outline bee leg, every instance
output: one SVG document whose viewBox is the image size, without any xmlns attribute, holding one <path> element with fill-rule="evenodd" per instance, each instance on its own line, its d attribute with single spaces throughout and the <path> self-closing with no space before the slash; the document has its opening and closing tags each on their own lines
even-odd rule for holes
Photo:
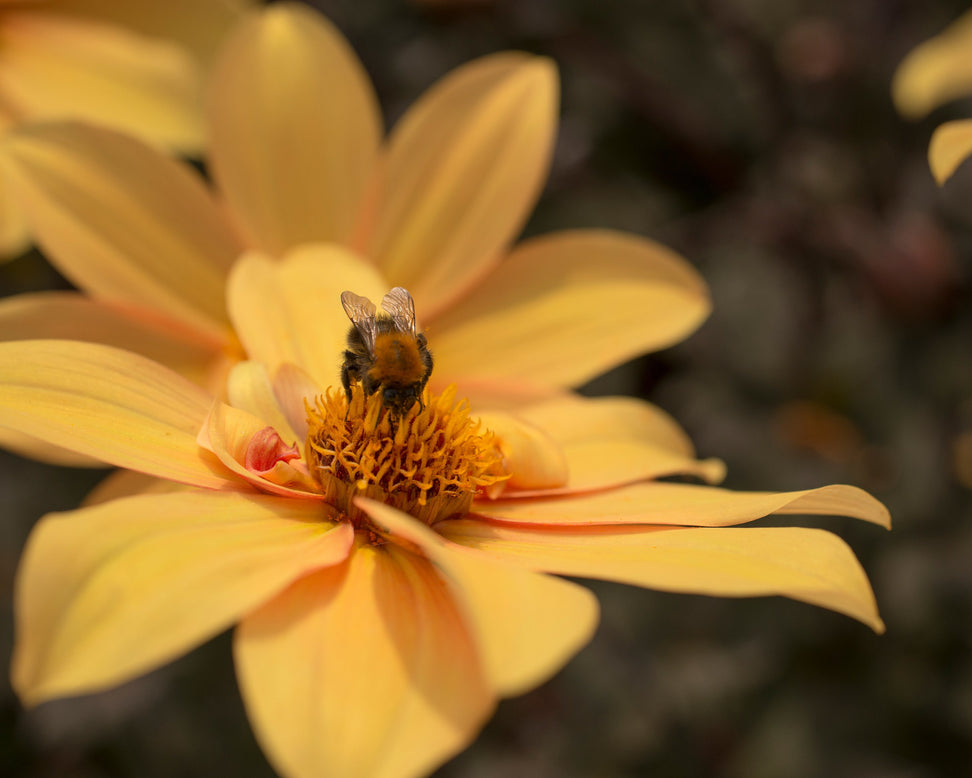
<svg viewBox="0 0 972 778">
<path fill-rule="evenodd" d="M 347 403 L 345 417 L 346 422 L 350 409 L 352 394 L 352 380 L 358 379 L 357 372 L 354 366 L 354 352 L 346 351 L 344 355 L 345 360 L 341 369 L 341 382 L 346 393 Z"/>
</svg>

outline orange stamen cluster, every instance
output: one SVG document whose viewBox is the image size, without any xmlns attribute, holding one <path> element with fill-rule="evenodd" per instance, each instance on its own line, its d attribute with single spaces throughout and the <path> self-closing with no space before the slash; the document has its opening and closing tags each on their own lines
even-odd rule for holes
<svg viewBox="0 0 972 778">
<path fill-rule="evenodd" d="M 382 407 L 380 393 L 365 399 L 360 387 L 354 387 L 350 408 L 343 392 L 330 390 L 315 399 L 315 408 L 306 403 L 309 429 L 304 455 L 312 476 L 320 485 L 326 501 L 348 515 L 356 525 L 365 526 L 367 519 L 353 503 L 354 497 L 363 496 L 386 502 L 430 525 L 468 510 L 476 493 L 509 477 L 501 471 L 502 456 L 489 432 L 482 430 L 479 421 L 470 417 L 468 401 L 455 402 L 455 386 L 436 397 L 424 396 L 424 409 L 415 404 L 403 417 L 395 419 Z"/>
</svg>

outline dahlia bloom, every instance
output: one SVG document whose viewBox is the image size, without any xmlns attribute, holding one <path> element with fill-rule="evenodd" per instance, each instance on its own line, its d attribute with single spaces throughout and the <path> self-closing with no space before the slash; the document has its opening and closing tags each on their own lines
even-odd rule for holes
<svg viewBox="0 0 972 778">
<path fill-rule="evenodd" d="M 895 103 L 901 113 L 910 118 L 921 118 L 934 109 L 950 101 L 972 94 L 972 11 L 968 11 L 943 32 L 918 46 L 903 60 L 895 74 L 892 89 Z M 936 181 L 941 186 L 972 152 L 972 119 L 949 121 L 939 126 L 933 134 L 929 148 L 929 163 Z"/>
<path fill-rule="evenodd" d="M 233 625 L 236 671 L 248 716 L 271 763 L 283 776 L 414 776 L 428 772 L 470 743 L 501 697 L 525 692 L 555 673 L 592 635 L 599 613 L 591 592 L 557 575 L 603 579 L 669 591 L 732 597 L 778 594 L 841 612 L 883 631 L 868 580 L 850 549 L 832 533 L 808 528 L 735 526 L 772 513 L 841 514 L 888 526 L 887 510 L 863 491 L 842 485 L 789 493 L 740 492 L 652 479 L 674 473 L 718 476 L 719 463 L 698 462 L 678 426 L 652 406 L 634 399 L 561 397 L 507 412 L 473 415 L 452 387 L 427 396 L 398 421 L 381 414 L 380 393 L 366 400 L 356 387 L 351 398 L 317 383 L 299 364 L 243 361 L 230 370 L 224 403 L 182 376 L 141 356 L 100 344 L 48 340 L 0 343 L 0 423 L 72 451 L 179 484 L 169 493 L 141 493 L 41 519 L 28 542 L 16 581 L 16 643 L 12 670 L 14 687 L 25 704 L 106 689 L 171 660 Z M 325 327 L 295 329 L 280 351 L 308 355 L 332 346 Z M 265 261 L 252 256 L 233 272 L 243 278 Z"/>
<path fill-rule="evenodd" d="M 82 119 L 123 130 L 165 149 L 194 154 L 202 150 L 204 137 L 202 118 L 202 67 L 243 6 L 250 4 L 245 0 L 177 0 L 161 3 L 145 0 L 57 0 L 47 1 L 0 0 L 0 134 L 36 121 Z M 0 255 L 11 256 L 26 248 L 30 233 L 17 196 L 4 170 L 0 184 Z"/>
<path fill-rule="evenodd" d="M 403 285 L 411 291 L 436 347 L 435 391 L 455 382 L 477 404 L 508 405 L 576 386 L 632 356 L 673 344 L 694 330 L 709 313 L 708 289 L 692 267 L 672 251 L 639 236 L 600 230 L 576 230 L 537 237 L 511 248 L 542 187 L 552 151 L 557 119 L 557 77 L 551 61 L 509 51 L 474 61 L 442 79 L 405 114 L 385 141 L 373 88 L 349 45 L 325 19 L 304 5 L 281 3 L 250 13 L 231 36 L 214 67 L 207 112 L 212 187 L 192 168 L 119 133 L 75 123 L 38 126 L 18 131 L 6 144 L 32 226 L 49 259 L 84 292 L 25 295 L 0 303 L 0 339 L 68 338 L 102 343 L 141 353 L 216 391 L 221 390 L 228 365 L 244 357 L 264 361 L 291 327 L 321 327 L 317 314 L 346 287 L 363 293 Z M 245 318 L 229 310 L 225 293 L 230 268 L 243 253 L 265 260 L 248 268 L 249 277 L 228 280 L 250 289 Z M 324 386 L 336 377 L 345 322 L 326 331 L 334 343 L 304 366 Z M 34 457 L 77 465 L 80 458 L 2 430 L 3 444 Z M 265 339 L 234 332 L 234 325 L 265 331 Z M 342 282 L 346 274 L 368 278 L 360 284 Z M 240 339 L 255 351 L 241 353 Z"/>
</svg>

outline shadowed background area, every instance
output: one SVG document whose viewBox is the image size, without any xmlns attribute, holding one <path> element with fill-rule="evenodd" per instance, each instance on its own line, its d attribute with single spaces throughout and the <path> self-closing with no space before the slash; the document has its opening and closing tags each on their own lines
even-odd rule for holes
<svg viewBox="0 0 972 778">
<path fill-rule="evenodd" d="M 972 115 L 972 101 L 954 103 L 913 124 L 897 116 L 890 101 L 890 77 L 903 56 L 967 9 L 960 0 L 700 0 L 666 3 L 619 0 L 431 0 L 408 2 L 313 2 L 349 37 L 375 81 L 390 123 L 437 77 L 474 56 L 512 47 L 555 58 L 562 78 L 562 124 L 551 177 L 527 234 L 569 227 L 613 227 L 647 235 L 674 247 L 699 268 L 711 286 L 715 313 L 696 335 L 676 348 L 637 360 L 585 387 L 587 394 L 634 393 L 655 401 L 686 425 L 702 456 L 726 460 L 729 488 L 787 490 L 840 482 L 861 486 L 889 505 L 896 526 L 892 534 L 848 520 L 817 522 L 848 540 L 870 575 L 889 632 L 880 638 L 846 617 L 781 599 L 715 600 L 592 583 L 603 607 L 603 622 L 593 642 L 552 681 L 521 698 L 506 701 L 473 746 L 439 771 L 439 776 L 636 776 L 921 778 L 958 775 L 972 752 L 972 296 L 972 162 L 938 190 L 924 156 L 931 129 L 944 119 Z M 245 778 L 272 775 L 247 725 L 233 675 L 227 635 L 173 664 L 110 693 L 54 703 L 25 714 L 5 682 L 0 687 L 0 764 L 7 775 L 82 778 L 233 775 Z M 31 524 L 45 512 L 73 508 L 103 472 L 61 470 L 0 453 L 0 661 L 7 663 L 12 642 L 11 589 L 16 564 Z M 67 286 L 36 253 L 0 267 L 0 293 Z"/>
</svg>

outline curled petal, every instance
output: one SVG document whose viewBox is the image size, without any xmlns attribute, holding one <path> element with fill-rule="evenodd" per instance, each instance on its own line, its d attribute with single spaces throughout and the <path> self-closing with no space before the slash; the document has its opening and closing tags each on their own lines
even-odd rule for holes
<svg viewBox="0 0 972 778">
<path fill-rule="evenodd" d="M 510 479 L 497 486 L 519 490 L 536 490 L 551 489 L 565 485 L 568 477 L 567 461 L 560 446 L 542 430 L 509 414 L 487 412 L 479 415 L 480 423 L 493 434 L 495 443 L 503 455 L 503 471 L 510 474 Z"/>
<path fill-rule="evenodd" d="M 527 527 L 461 520 L 441 522 L 436 528 L 449 540 L 529 569 L 631 584 L 666 591 L 734 597 L 781 595 L 843 613 L 866 624 L 879 633 L 884 630 L 868 580 L 853 553 L 839 537 L 823 530 L 799 528 L 724 528 L 602 527 L 563 528 Z"/>
<path fill-rule="evenodd" d="M 293 778 L 316 778 L 323 775 L 393 777 L 426 774 L 470 742 L 494 706 L 494 698 L 483 675 L 475 647 L 451 593 L 430 563 L 391 544 L 379 547 L 357 545 L 346 562 L 306 577 L 244 619 L 236 633 L 234 648 L 239 685 L 257 738 L 277 771 Z"/>
<path fill-rule="evenodd" d="M 296 446 L 283 441 L 275 430 L 266 426 L 261 419 L 245 411 L 217 402 L 213 406 L 205 425 L 201 428 L 198 439 L 199 446 L 215 454 L 223 465 L 258 489 L 274 494 L 301 499 L 321 500 L 317 488 L 298 454 L 290 456 L 287 451 L 297 451 Z"/>
<path fill-rule="evenodd" d="M 25 704 L 36 704 L 52 697 L 91 692 L 110 687 L 167 662 L 223 630 L 305 573 L 342 561 L 353 539 L 350 525 L 323 522 L 316 504 L 250 494 L 194 491 L 137 496 L 43 519 L 29 541 L 16 580 L 16 640 L 12 674 L 15 688 Z"/>
<path fill-rule="evenodd" d="M 665 247 L 634 235 L 594 230 L 557 233 L 525 241 L 457 306 L 447 311 L 428 325 L 440 377 L 518 381 L 523 375 L 533 381 L 559 387 L 575 386 L 634 356 L 674 344 L 696 329 L 708 314 L 711 303 L 702 277 L 683 259 Z"/>
<path fill-rule="evenodd" d="M 233 367 L 227 380 L 227 392 L 230 405 L 254 415 L 280 434 L 285 440 L 296 441 L 306 439 L 306 431 L 301 434 L 295 433 L 277 398 L 265 364 L 257 362 L 241 362 Z"/>
<path fill-rule="evenodd" d="M 941 186 L 951 177 L 965 159 L 972 155 L 972 120 L 958 120 L 944 123 L 936 129 L 932 136 L 929 147 L 928 155 L 930 167 L 937 183 Z"/>
<path fill-rule="evenodd" d="M 442 572 L 454 595 L 462 605 L 473 632 L 490 682 L 502 696 L 522 693 L 544 681 L 563 666 L 592 636 L 598 620 L 598 602 L 588 590 L 566 581 L 499 563 L 447 542 L 413 518 L 379 502 L 360 498 L 358 503 L 388 538 L 418 547 Z"/>
<path fill-rule="evenodd" d="M 539 194 L 548 169 L 556 131 L 558 90 L 556 71 L 550 60 L 515 52 L 505 52 L 478 59 L 452 72 L 425 94 L 400 121 L 391 134 L 381 181 L 381 196 L 367 252 L 394 283 L 409 288 L 424 316 L 432 316 L 494 266 L 523 226 Z"/>
</svg>

